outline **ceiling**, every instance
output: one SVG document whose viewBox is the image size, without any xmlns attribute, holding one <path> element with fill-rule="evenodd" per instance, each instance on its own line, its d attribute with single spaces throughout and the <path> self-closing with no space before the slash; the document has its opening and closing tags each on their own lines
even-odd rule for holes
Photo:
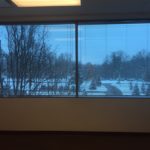
<svg viewBox="0 0 150 150">
<path fill-rule="evenodd" d="M 0 0 L 0 22 L 15 21 L 49 21 L 47 20 L 54 21 L 75 20 L 95 20 L 116 19 L 150 19 L 150 0 L 82 0 L 82 6 L 80 7 L 55 7 L 35 8 L 18 8 L 14 6 L 12 6 L 6 1 L 8 0 Z"/>
</svg>

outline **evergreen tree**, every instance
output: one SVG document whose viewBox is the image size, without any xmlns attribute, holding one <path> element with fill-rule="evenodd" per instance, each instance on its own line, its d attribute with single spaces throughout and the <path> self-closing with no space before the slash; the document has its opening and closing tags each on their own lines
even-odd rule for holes
<svg viewBox="0 0 150 150">
<path fill-rule="evenodd" d="M 101 79 L 102 78 L 98 77 L 96 79 L 96 84 L 97 86 L 101 86 L 102 82 L 101 83 Z"/>
<path fill-rule="evenodd" d="M 148 87 L 146 91 L 146 96 L 150 96 L 150 85 L 148 85 Z"/>
<path fill-rule="evenodd" d="M 84 89 L 83 88 L 82 95 L 83 96 L 87 96 L 87 91 Z"/>
<path fill-rule="evenodd" d="M 145 81 L 150 81 L 150 72 L 146 72 L 144 78 Z"/>
<path fill-rule="evenodd" d="M 146 84 L 142 83 L 141 87 L 141 91 L 144 95 L 146 91 L 145 85 Z"/>
<path fill-rule="evenodd" d="M 133 85 L 131 81 L 129 84 L 130 88 L 130 90 L 133 90 Z"/>
<path fill-rule="evenodd" d="M 92 80 L 91 84 L 90 85 L 90 90 L 96 90 L 97 85 L 95 80 Z"/>
<path fill-rule="evenodd" d="M 138 84 L 135 84 L 134 88 L 133 89 L 132 95 L 135 96 L 139 96 L 140 94 L 140 92 Z"/>
</svg>

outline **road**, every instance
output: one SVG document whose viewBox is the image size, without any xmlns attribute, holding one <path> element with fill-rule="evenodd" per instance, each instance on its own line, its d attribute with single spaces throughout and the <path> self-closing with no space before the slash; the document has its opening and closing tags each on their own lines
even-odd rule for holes
<svg viewBox="0 0 150 150">
<path fill-rule="evenodd" d="M 123 95 L 121 91 L 117 88 L 116 87 L 111 85 L 112 84 L 103 84 L 107 89 L 106 96 L 122 96 Z"/>
</svg>

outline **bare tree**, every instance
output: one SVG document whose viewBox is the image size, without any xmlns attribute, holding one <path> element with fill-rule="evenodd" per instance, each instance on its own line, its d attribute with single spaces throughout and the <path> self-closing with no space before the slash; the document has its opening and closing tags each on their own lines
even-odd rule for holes
<svg viewBox="0 0 150 150">
<path fill-rule="evenodd" d="M 11 81 L 12 81 L 13 91 L 14 95 L 16 96 L 20 95 L 20 96 L 28 94 L 30 95 L 33 92 L 37 91 L 38 87 L 40 83 L 40 79 L 45 78 L 43 77 L 44 73 L 44 70 L 46 66 L 45 63 L 45 59 L 47 51 L 45 40 L 46 33 L 42 29 L 35 25 L 21 25 L 15 26 L 17 25 L 13 26 L 6 26 L 6 28 L 8 39 L 8 48 L 9 52 L 7 60 L 8 75 Z M 30 91 L 27 94 L 26 91 Z"/>
<path fill-rule="evenodd" d="M 1 46 L 1 39 L 0 42 L 0 96 L 3 96 L 3 90 L 4 86 L 3 88 L 4 84 L 3 86 L 3 79 L 4 81 L 3 76 L 3 70 L 4 72 L 3 65 L 3 54 Z"/>
</svg>

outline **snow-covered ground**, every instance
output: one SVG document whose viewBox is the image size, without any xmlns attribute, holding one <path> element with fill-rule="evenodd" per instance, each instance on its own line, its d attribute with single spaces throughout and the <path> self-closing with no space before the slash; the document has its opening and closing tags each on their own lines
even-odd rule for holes
<svg viewBox="0 0 150 150">
<path fill-rule="evenodd" d="M 81 88 L 81 91 L 84 91 L 84 94 L 86 90 L 86 94 L 90 96 L 95 96 L 99 95 L 100 96 L 104 96 L 108 94 L 109 92 L 107 86 L 109 86 L 113 87 L 117 89 L 121 92 L 123 96 L 132 96 L 135 85 L 137 85 L 139 89 L 139 94 L 140 96 L 144 96 L 145 95 L 142 90 L 142 86 L 144 85 L 145 91 L 148 87 L 149 84 L 150 86 L 150 82 L 139 81 L 131 80 L 125 80 L 121 81 L 113 80 L 102 80 L 102 84 L 101 86 L 97 86 L 95 90 L 90 90 L 90 87 L 91 81 L 86 81 L 83 83 L 82 84 L 80 88 Z M 115 95 L 115 92 L 114 95 L 110 95 L 113 96 L 117 96 L 119 95 Z M 82 92 L 80 92 L 80 95 L 82 95 Z M 132 89 L 131 87 L 132 85 Z"/>
<path fill-rule="evenodd" d="M 141 96 L 145 96 L 144 89 L 145 91 L 148 89 L 148 85 L 150 85 L 150 82 L 146 82 L 139 80 L 102 80 L 100 85 L 96 85 L 95 89 L 91 88 L 92 81 L 90 80 L 87 81 L 85 81 L 80 85 L 79 90 L 79 95 L 82 96 L 131 96 L 133 95 L 133 91 L 136 85 L 137 87 L 138 85 L 139 95 Z M 32 83 L 31 92 L 29 89 L 29 83 L 27 83 L 25 87 L 26 95 L 34 95 L 49 96 L 47 95 L 56 96 L 74 96 L 75 94 L 75 83 L 67 82 L 70 80 L 68 79 L 63 79 L 56 82 L 56 80 L 43 80 L 36 82 Z M 5 83 L 9 84 L 10 90 L 13 91 L 13 81 L 11 80 L 8 81 L 5 81 Z M 38 85 L 39 83 L 38 88 L 35 89 L 37 83 Z"/>
<path fill-rule="evenodd" d="M 96 95 L 101 96 L 105 95 L 106 91 L 107 93 L 107 89 L 104 85 L 98 86 L 97 85 L 96 90 L 92 90 L 90 89 L 91 81 L 86 81 L 82 83 L 80 87 L 80 94 L 78 95 L 85 95 L 83 96 L 89 95 L 98 96 Z"/>
</svg>

